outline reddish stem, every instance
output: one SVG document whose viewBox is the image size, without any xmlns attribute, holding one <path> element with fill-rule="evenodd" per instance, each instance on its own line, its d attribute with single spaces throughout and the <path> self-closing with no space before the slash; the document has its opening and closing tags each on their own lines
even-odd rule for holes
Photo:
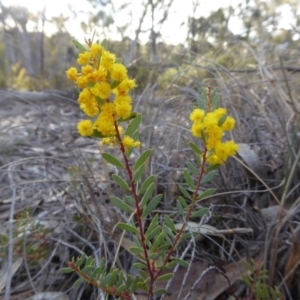
<svg viewBox="0 0 300 300">
<path fill-rule="evenodd" d="M 148 271 L 150 278 L 149 291 L 149 298 L 151 298 L 153 294 L 153 284 L 155 279 L 154 276 L 151 266 L 147 250 L 147 246 L 146 245 L 142 222 L 142 211 L 140 207 L 139 202 L 138 196 L 136 192 L 136 186 L 134 180 L 133 182 L 133 177 L 128 158 L 126 155 L 126 151 L 124 146 L 118 129 L 117 122 L 114 123 L 116 132 L 116 136 L 119 142 L 121 151 L 125 162 L 125 167 L 129 178 L 131 191 L 135 201 L 137 219 L 140 233 L 140 238 L 146 262 Z"/>
</svg>

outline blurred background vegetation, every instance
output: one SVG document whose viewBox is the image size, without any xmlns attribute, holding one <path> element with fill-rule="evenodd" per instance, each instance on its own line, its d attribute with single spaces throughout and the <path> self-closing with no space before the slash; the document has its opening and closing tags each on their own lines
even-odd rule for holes
<svg viewBox="0 0 300 300">
<path fill-rule="evenodd" d="M 75 19 L 78 13 L 73 7 L 66 8 L 64 16 L 59 10 L 59 15 L 48 17 L 46 5 L 40 12 L 30 12 L 25 6 L 6 6 L 0 1 L 1 36 L 0 41 L 0 87 L 5 88 L 32 90 L 71 88 L 65 77 L 65 70 L 75 63 L 76 51 L 71 42 L 72 38 L 80 39 L 81 35 L 91 39 L 95 30 L 95 39 L 109 39 L 109 50 L 116 53 L 130 69 L 131 76 L 136 77 L 141 90 L 149 83 L 156 83 L 160 89 L 165 89 L 177 74 L 180 78 L 179 85 L 190 85 L 191 77 L 202 80 L 214 77 L 216 70 L 211 66 L 212 62 L 231 71 L 238 72 L 254 72 L 258 64 L 254 55 L 248 53 L 265 53 L 260 59 L 264 59 L 266 64 L 271 60 L 274 68 L 280 66 L 279 56 L 284 61 L 293 61 L 292 68 L 298 60 L 300 14 L 299 0 L 251 0 L 232 1 L 232 5 L 220 7 L 220 1 L 211 1 L 216 3 L 216 9 L 209 10 L 201 0 L 190 0 L 192 8 L 187 18 L 178 19 L 178 23 L 185 32 L 185 38 L 178 44 L 167 43 L 162 28 L 173 28 L 170 22 L 174 0 L 148 0 L 138 1 L 140 15 L 129 10 L 131 1 L 102 0 L 89 0 L 89 5 L 84 12 L 86 16 L 85 20 L 78 20 L 83 31 L 72 37 L 65 25 Z M 45 29 L 48 22 L 57 29 L 50 34 Z M 122 17 L 128 15 L 128 21 L 124 23 L 116 14 L 121 12 Z M 177 31 L 168 34 L 176 36 Z M 201 65 L 196 63 L 201 57 Z M 132 24 L 138 24 L 135 29 Z M 294 72 L 299 71 L 295 67 Z"/>
</svg>

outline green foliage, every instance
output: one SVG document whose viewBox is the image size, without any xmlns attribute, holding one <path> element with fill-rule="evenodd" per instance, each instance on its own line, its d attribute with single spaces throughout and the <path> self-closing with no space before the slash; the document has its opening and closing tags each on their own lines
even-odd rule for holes
<svg viewBox="0 0 300 300">
<path fill-rule="evenodd" d="M 245 265 L 250 274 L 244 275 L 242 275 L 242 278 L 245 283 L 250 289 L 252 296 L 253 296 L 258 300 L 273 300 L 282 299 L 282 295 L 278 287 L 271 287 L 266 283 L 269 277 L 268 272 L 268 271 L 264 269 L 260 269 L 260 268 L 256 270 L 252 261 L 252 263 L 246 262 Z"/>
<path fill-rule="evenodd" d="M 48 241 L 47 236 L 49 232 L 48 228 L 41 224 L 31 219 L 30 214 L 30 210 L 25 210 L 15 216 L 12 239 L 13 238 L 13 252 L 14 256 L 21 257 L 25 254 L 27 261 L 30 265 L 35 265 L 47 258 L 48 254 L 48 248 L 47 243 Z M 0 256 L 6 256 L 8 252 L 8 247 L 11 242 L 9 239 L 9 234 L 8 230 L 4 230 L 0 235 Z"/>
</svg>

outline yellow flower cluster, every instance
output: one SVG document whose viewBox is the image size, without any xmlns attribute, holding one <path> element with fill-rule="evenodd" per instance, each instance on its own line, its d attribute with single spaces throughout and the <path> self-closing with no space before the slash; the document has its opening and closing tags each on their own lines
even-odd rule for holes
<svg viewBox="0 0 300 300">
<path fill-rule="evenodd" d="M 190 119 L 193 123 L 191 129 L 193 136 L 203 139 L 207 150 L 207 161 L 210 165 L 221 164 L 225 163 L 228 157 L 234 155 L 238 149 L 238 145 L 234 141 L 230 140 L 231 141 L 222 142 L 222 138 L 224 131 L 229 131 L 233 129 L 235 125 L 235 121 L 233 117 L 227 116 L 227 111 L 223 108 L 218 108 L 211 112 L 205 112 L 203 109 L 195 108 L 190 115 Z"/>
<path fill-rule="evenodd" d="M 96 131 L 108 139 L 102 139 L 102 144 L 114 144 L 116 140 L 118 120 L 125 119 L 131 116 L 132 110 L 132 100 L 129 94 L 130 90 L 136 87 L 135 80 L 128 77 L 126 67 L 117 61 L 115 55 L 108 51 L 101 45 L 95 43 L 90 45 L 86 51 L 79 53 L 77 63 L 82 66 L 80 71 L 73 67 L 66 71 L 67 77 L 76 84 L 81 91 L 78 98 L 79 106 L 88 117 L 93 118 L 93 120 L 83 120 L 79 122 L 77 126 L 79 133 L 83 136 L 91 136 Z M 126 136 L 122 139 L 125 149 L 132 147 L 139 147 L 140 143 Z"/>
</svg>

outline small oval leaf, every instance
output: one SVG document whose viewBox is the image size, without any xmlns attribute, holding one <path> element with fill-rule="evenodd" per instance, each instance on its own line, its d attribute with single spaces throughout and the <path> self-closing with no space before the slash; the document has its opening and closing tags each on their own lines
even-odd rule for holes
<svg viewBox="0 0 300 300">
<path fill-rule="evenodd" d="M 139 126 L 141 122 L 142 118 L 141 114 L 137 114 L 133 120 L 132 118 L 132 120 L 128 126 L 126 132 L 125 130 L 125 135 L 131 136 L 134 132 Z"/>
<path fill-rule="evenodd" d="M 159 194 L 155 196 L 149 203 L 145 208 L 143 211 L 142 215 L 142 219 L 143 218 L 150 214 L 157 206 L 160 202 L 162 198 L 162 194 Z"/>
<path fill-rule="evenodd" d="M 131 213 L 135 212 L 134 211 L 130 206 L 125 203 L 120 199 L 116 197 L 111 196 L 110 198 L 113 204 L 120 209 L 127 212 Z"/>
<path fill-rule="evenodd" d="M 126 190 L 130 190 L 130 188 L 126 182 L 119 176 L 115 174 L 113 174 L 112 177 L 115 182 L 122 188 Z"/>
<path fill-rule="evenodd" d="M 137 160 L 133 167 L 133 170 L 137 170 L 149 157 L 151 155 L 152 151 L 153 150 L 149 149 L 147 150 L 142 154 L 141 155 Z"/>
<path fill-rule="evenodd" d="M 107 153 L 102 153 L 102 155 L 103 159 L 104 159 L 109 163 L 113 165 L 121 168 L 125 168 L 125 167 L 118 159 L 111 155 Z"/>
<path fill-rule="evenodd" d="M 139 230 L 136 228 L 128 224 L 124 223 L 120 223 L 122 222 L 118 223 L 117 225 L 120 229 L 125 230 L 125 231 L 134 233 L 139 234 Z"/>
</svg>

